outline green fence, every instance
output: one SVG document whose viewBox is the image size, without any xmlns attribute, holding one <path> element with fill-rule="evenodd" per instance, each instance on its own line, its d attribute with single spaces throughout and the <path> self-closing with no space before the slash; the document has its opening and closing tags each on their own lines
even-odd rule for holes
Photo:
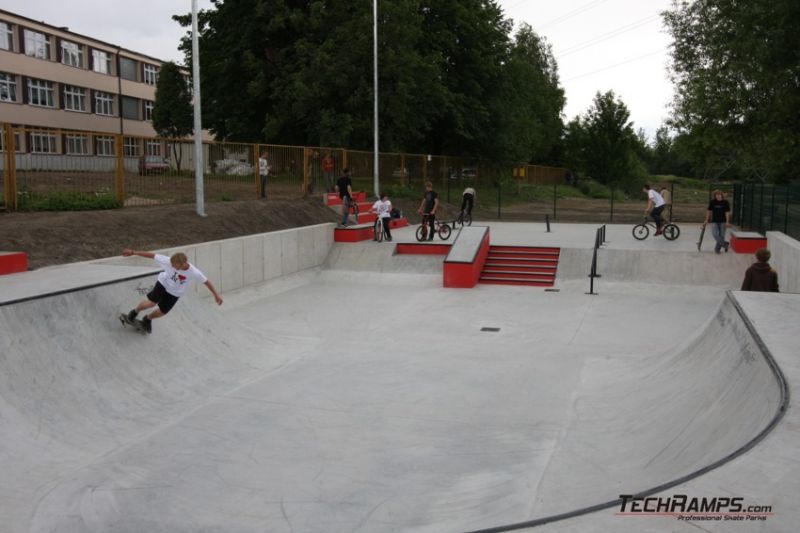
<svg viewBox="0 0 800 533">
<path fill-rule="evenodd" d="M 735 185 L 734 192 L 733 218 L 735 223 L 742 228 L 763 233 L 767 231 L 780 231 L 793 238 L 800 239 L 800 185 L 776 185 L 757 183 L 743 183 Z"/>
</svg>

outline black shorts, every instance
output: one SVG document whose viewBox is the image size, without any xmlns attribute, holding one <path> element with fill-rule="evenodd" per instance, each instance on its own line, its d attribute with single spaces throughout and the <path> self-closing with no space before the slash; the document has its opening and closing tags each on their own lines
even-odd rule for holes
<svg viewBox="0 0 800 533">
<path fill-rule="evenodd" d="M 167 292 L 166 290 L 160 282 L 156 282 L 156 283 L 152 290 L 146 296 L 148 300 L 157 304 L 162 313 L 167 314 L 177 302 L 179 298 Z"/>
</svg>

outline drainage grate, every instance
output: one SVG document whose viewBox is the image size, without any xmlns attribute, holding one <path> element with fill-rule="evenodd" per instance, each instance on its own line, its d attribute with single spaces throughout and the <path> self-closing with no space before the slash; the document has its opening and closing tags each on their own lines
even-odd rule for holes
<svg viewBox="0 0 800 533">
<path fill-rule="evenodd" d="M 500 330 L 500 328 L 496 327 L 482 327 L 480 331 L 485 332 L 499 332 Z"/>
</svg>

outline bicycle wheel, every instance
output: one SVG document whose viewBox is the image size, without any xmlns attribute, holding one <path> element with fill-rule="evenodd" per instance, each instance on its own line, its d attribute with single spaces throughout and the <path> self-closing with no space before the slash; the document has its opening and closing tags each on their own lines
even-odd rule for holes
<svg viewBox="0 0 800 533">
<path fill-rule="evenodd" d="M 472 218 L 470 213 L 465 213 L 462 220 L 462 225 L 471 226 L 472 222 Z"/>
<path fill-rule="evenodd" d="M 634 226 L 632 232 L 634 238 L 638 240 L 643 240 L 647 238 L 649 234 L 649 227 L 645 224 L 639 224 Z"/>
<path fill-rule="evenodd" d="M 443 240 L 447 240 L 450 236 L 452 231 L 449 225 L 450 224 L 440 224 L 438 230 L 439 237 Z"/>
<path fill-rule="evenodd" d="M 383 238 L 383 223 L 380 217 L 375 220 L 374 226 L 374 240 L 378 242 L 382 242 Z"/>
<path fill-rule="evenodd" d="M 417 241 L 422 242 L 426 240 L 428 231 L 428 228 L 426 224 L 422 224 L 417 228 L 416 233 L 416 237 Z"/>
<path fill-rule="evenodd" d="M 663 234 L 666 239 L 671 241 L 677 239 L 680 234 L 680 230 L 678 226 L 674 224 L 670 223 L 665 226 L 663 230 Z"/>
</svg>

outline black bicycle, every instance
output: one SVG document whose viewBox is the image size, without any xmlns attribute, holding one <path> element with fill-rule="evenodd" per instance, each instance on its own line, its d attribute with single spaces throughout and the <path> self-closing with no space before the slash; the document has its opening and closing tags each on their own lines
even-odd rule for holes
<svg viewBox="0 0 800 533">
<path fill-rule="evenodd" d="M 471 226 L 472 222 L 472 218 L 470 213 L 465 210 L 462 210 L 459 215 L 455 220 L 455 225 L 466 226 Z"/>
<path fill-rule="evenodd" d="M 643 223 L 635 225 L 632 230 L 633 237 L 638 240 L 644 240 L 649 236 L 651 228 L 657 231 L 657 228 L 654 222 L 647 218 L 646 217 Z M 675 224 L 671 222 L 665 222 L 662 226 L 661 231 L 665 238 L 671 241 L 677 239 L 680 234 L 680 228 Z"/>
<path fill-rule="evenodd" d="M 416 238 L 420 243 L 428 239 L 430 229 L 429 226 L 429 214 L 423 214 L 421 225 L 416 229 Z M 442 240 L 446 240 L 450 237 L 452 230 L 448 223 L 434 219 L 435 232 L 437 233 Z"/>
</svg>

